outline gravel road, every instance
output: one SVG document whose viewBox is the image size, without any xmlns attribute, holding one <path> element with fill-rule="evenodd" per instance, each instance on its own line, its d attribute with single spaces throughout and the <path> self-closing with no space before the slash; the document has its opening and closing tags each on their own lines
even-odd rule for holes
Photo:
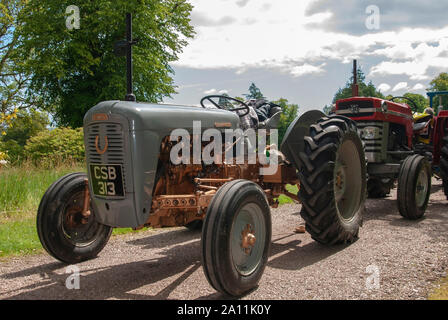
<svg viewBox="0 0 448 320">
<path fill-rule="evenodd" d="M 400 216 L 396 207 L 396 193 L 383 200 L 367 200 L 366 213 L 359 240 L 352 245 L 325 247 L 313 241 L 308 234 L 295 234 L 292 230 L 302 222 L 299 213 L 300 205 L 286 205 L 272 211 L 273 223 L 273 240 L 270 259 L 259 288 L 242 299 L 426 299 L 430 290 L 441 276 L 445 276 L 448 263 L 448 203 L 443 193 L 440 181 L 434 180 L 431 200 L 424 219 L 417 222 L 406 221 Z M 97 259 L 80 264 L 80 290 L 68 290 L 65 285 L 67 276 L 66 267 L 46 254 L 13 259 L 0 263 L 0 299 L 227 299 L 209 286 L 201 268 L 200 232 L 192 232 L 182 228 L 151 231 L 114 237 Z M 366 283 L 380 285 L 367 288 Z M 376 275 L 379 282 L 372 281 Z"/>
</svg>

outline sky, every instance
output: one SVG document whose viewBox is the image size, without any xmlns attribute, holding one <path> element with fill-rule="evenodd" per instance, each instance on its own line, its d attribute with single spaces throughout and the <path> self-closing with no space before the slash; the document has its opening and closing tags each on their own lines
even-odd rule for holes
<svg viewBox="0 0 448 320">
<path fill-rule="evenodd" d="M 285 97 L 291 103 L 298 104 L 301 112 L 313 109 L 322 109 L 326 104 L 330 104 L 336 91 L 345 85 L 351 74 L 353 59 L 357 59 L 367 78 L 386 95 L 390 94 L 397 96 L 409 92 L 424 94 L 431 80 L 440 73 L 448 71 L 448 1 L 386 0 L 276 0 L 190 0 L 194 8 L 190 17 L 197 33 L 172 66 L 175 72 L 174 80 L 178 93 L 163 101 L 169 103 L 197 105 L 204 95 L 226 93 L 232 96 L 240 96 L 247 91 L 253 81 L 270 101 Z"/>
</svg>

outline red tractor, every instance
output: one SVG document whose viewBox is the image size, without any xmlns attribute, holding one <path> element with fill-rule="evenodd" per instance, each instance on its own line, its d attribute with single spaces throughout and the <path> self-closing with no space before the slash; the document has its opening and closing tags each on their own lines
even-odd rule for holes
<svg viewBox="0 0 448 320">
<path fill-rule="evenodd" d="M 365 152 L 368 164 L 368 194 L 370 198 L 382 198 L 387 196 L 398 180 L 398 190 L 397 195 L 400 214 L 405 218 L 413 220 L 421 218 L 424 214 L 430 197 L 431 179 L 433 174 L 443 180 L 445 192 L 448 198 L 448 111 L 441 111 L 437 117 L 429 111 L 422 117 L 413 112 L 410 106 L 405 103 L 396 102 L 397 99 L 406 100 L 416 108 L 415 102 L 405 97 L 395 97 L 389 100 L 370 97 L 359 97 L 356 76 L 356 60 L 354 66 L 354 74 L 353 97 L 336 101 L 335 114 L 349 117 L 357 123 L 360 136 L 365 145 Z M 432 107 L 433 96 L 447 93 L 433 92 L 428 93 Z"/>
</svg>

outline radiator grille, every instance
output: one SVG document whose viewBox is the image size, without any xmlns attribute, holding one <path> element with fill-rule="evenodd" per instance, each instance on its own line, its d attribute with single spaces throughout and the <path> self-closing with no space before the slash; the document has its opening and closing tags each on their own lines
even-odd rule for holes
<svg viewBox="0 0 448 320">
<path fill-rule="evenodd" d="M 125 142 L 123 130 L 121 124 L 109 123 L 96 123 L 87 127 L 87 144 L 86 149 L 87 155 L 87 159 L 90 164 L 121 164 L 123 168 L 123 182 L 126 190 L 126 177 L 127 175 L 125 161 Z M 107 137 L 108 145 L 107 151 L 102 155 L 97 152 L 96 147 L 96 140 L 98 136 L 100 150 L 105 147 L 106 136 Z"/>
<path fill-rule="evenodd" d="M 384 150 L 388 149 L 387 148 L 387 139 L 385 139 L 385 134 L 387 138 L 388 133 L 384 126 L 384 122 L 361 121 L 357 121 L 357 125 L 359 133 L 361 138 L 364 143 L 366 156 L 369 162 L 378 162 L 382 160 Z M 377 135 L 372 139 L 365 139 L 363 136 L 363 129 L 367 127 L 374 127 L 379 129 Z"/>
<path fill-rule="evenodd" d="M 339 102 L 337 107 L 337 114 L 343 115 L 347 117 L 361 117 L 372 116 L 374 113 L 374 105 L 372 100 L 358 100 L 360 101 L 355 101 Z"/>
</svg>

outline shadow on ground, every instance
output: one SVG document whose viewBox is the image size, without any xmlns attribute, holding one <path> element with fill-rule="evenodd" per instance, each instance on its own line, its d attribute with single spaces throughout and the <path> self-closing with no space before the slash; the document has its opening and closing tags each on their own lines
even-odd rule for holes
<svg viewBox="0 0 448 320">
<path fill-rule="evenodd" d="M 193 232 L 185 229 L 175 229 L 167 232 L 152 234 L 136 240 L 127 241 L 128 245 L 136 246 L 137 250 L 141 250 L 141 258 L 148 254 L 144 250 L 159 249 L 157 257 L 99 268 L 84 269 L 81 264 L 81 290 L 66 290 L 65 283 L 68 275 L 55 273 L 64 269 L 64 264 L 57 262 L 50 263 L 7 274 L 0 275 L 0 279 L 11 280 L 38 275 L 41 279 L 30 285 L 25 285 L 15 291 L 24 291 L 8 299 L 106 299 L 110 298 L 121 299 L 166 299 L 187 279 L 201 267 L 200 231 Z M 321 245 L 315 242 L 303 244 L 299 235 L 295 234 L 292 232 L 274 236 L 271 248 L 271 257 L 268 263 L 268 267 L 289 270 L 298 270 L 314 264 L 335 254 L 344 249 L 349 245 L 341 245 L 330 247 Z M 430 224 L 437 228 L 443 228 L 448 238 L 448 206 L 446 201 L 440 203 L 436 201 L 430 203 L 425 218 L 418 221 L 409 221 L 402 218 L 398 213 L 395 196 L 379 200 L 368 200 L 365 221 L 374 220 L 385 220 L 394 226 L 406 228 L 421 228 L 421 223 Z M 159 282 L 164 280 L 167 284 L 157 292 L 149 294 L 133 293 L 134 290 Z M 218 293 L 201 296 L 199 299 L 231 299 Z M 108 259 L 103 252 L 101 259 Z M 441 191 L 434 186 L 435 192 Z"/>
</svg>

